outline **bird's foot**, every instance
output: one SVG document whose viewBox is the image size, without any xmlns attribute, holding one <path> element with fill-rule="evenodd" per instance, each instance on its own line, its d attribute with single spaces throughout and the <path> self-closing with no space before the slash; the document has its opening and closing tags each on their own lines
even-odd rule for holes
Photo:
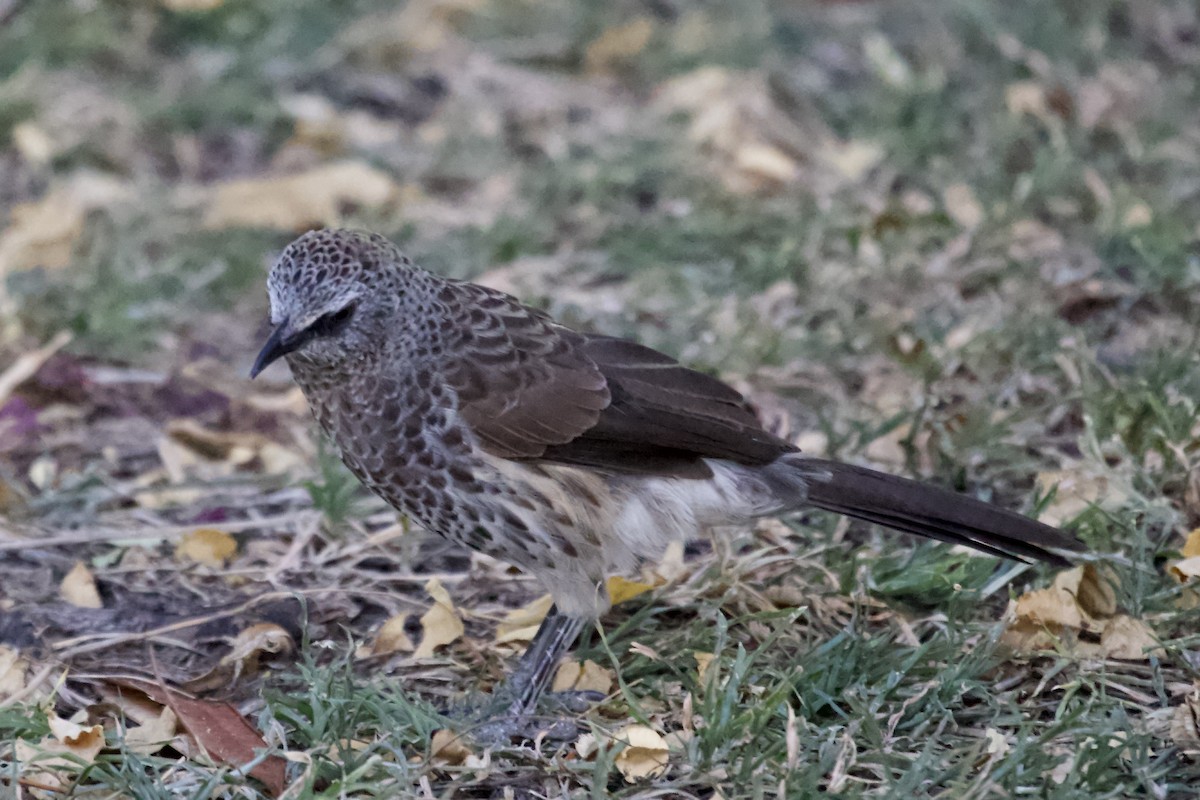
<svg viewBox="0 0 1200 800">
<path fill-rule="evenodd" d="M 477 702 L 470 702 L 448 710 L 446 715 L 463 723 L 463 735 L 482 746 L 501 747 L 531 742 L 549 742 L 558 744 L 573 741 L 584 730 L 578 716 L 605 698 L 602 693 L 591 691 L 548 692 L 541 696 L 535 707 L 530 707 L 520 699 L 515 699 L 501 686 L 494 695 Z"/>
</svg>

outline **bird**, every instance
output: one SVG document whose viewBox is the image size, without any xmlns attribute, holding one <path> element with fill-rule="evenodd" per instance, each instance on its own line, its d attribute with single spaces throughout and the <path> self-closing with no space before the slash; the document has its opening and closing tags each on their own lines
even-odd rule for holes
<svg viewBox="0 0 1200 800">
<path fill-rule="evenodd" d="M 660 557 L 671 543 L 693 540 L 710 529 L 813 507 L 905 532 L 970 547 L 992 555 L 1064 565 L 1083 547 L 1076 537 L 1023 515 L 934 485 L 805 453 L 765 428 L 743 395 L 716 377 L 685 367 L 672 357 L 628 339 L 575 330 L 503 292 L 466 281 L 447 279 L 416 266 L 393 242 L 375 232 L 320 228 L 303 234 L 283 250 L 267 276 L 271 331 L 252 366 L 251 379 L 276 360 L 285 359 L 321 430 L 333 441 L 349 471 L 383 500 L 430 531 L 524 569 L 542 582 L 554 605 L 508 678 L 496 690 L 488 713 L 515 721 L 532 716 L 560 660 L 587 624 L 608 610 L 606 580 Z"/>
</svg>

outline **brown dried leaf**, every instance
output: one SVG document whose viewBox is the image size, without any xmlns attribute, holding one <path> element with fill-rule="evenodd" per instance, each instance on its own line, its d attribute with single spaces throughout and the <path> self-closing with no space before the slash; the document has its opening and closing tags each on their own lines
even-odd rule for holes
<svg viewBox="0 0 1200 800">
<path fill-rule="evenodd" d="M 237 553 L 237 543 L 233 536 L 223 531 L 213 528 L 199 528 L 187 534 L 176 544 L 175 557 L 178 561 L 192 561 L 216 568 L 222 567 Z"/>
<path fill-rule="evenodd" d="M 430 579 L 426 585 L 426 591 L 435 599 L 433 604 L 420 620 L 424 634 L 421 641 L 414 654 L 415 658 L 425 658 L 431 656 L 437 647 L 453 642 L 462 636 L 465 629 L 462 621 L 448 593 L 436 577 Z"/>
<path fill-rule="evenodd" d="M 16 388 L 31 377 L 59 350 L 72 340 L 72 335 L 66 331 L 60 331 L 46 345 L 21 355 L 0 373 L 0 405 L 4 404 Z M 3 262 L 0 260 L 0 275 L 3 275 Z M 4 296 L 0 288 L 0 299 Z"/>
<path fill-rule="evenodd" d="M 222 184 L 212 189 L 202 223 L 207 229 L 242 228 L 264 228 L 299 231 L 315 227 L 332 227 L 341 224 L 343 208 L 347 206 L 373 208 L 392 203 L 399 196 L 399 187 L 388 174 L 361 162 L 341 162 L 317 167 L 294 175 L 237 180 Z"/>
<path fill-rule="evenodd" d="M 707 673 L 715 657 L 713 653 L 697 651 L 693 651 L 693 656 L 697 663 L 698 681 L 702 686 L 705 681 Z"/>
<path fill-rule="evenodd" d="M 1146 623 L 1126 615 L 1118 615 L 1107 621 L 1101 635 L 1101 640 L 1097 648 L 1101 657 L 1123 660 L 1145 660 L 1152 654 L 1161 657 L 1165 652 Z"/>
<path fill-rule="evenodd" d="M 98 592 L 93 574 L 82 561 L 77 561 L 60 583 L 59 594 L 65 602 L 78 607 L 95 609 L 102 608 L 103 604 Z"/>
</svg>

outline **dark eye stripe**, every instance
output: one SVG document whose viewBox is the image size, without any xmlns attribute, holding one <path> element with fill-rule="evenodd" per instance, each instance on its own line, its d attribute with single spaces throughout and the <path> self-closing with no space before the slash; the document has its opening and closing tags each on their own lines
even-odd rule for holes
<svg viewBox="0 0 1200 800">
<path fill-rule="evenodd" d="M 356 310 L 356 303 L 352 302 L 338 311 L 324 315 L 316 320 L 309 328 L 311 335 L 320 337 L 334 335 L 343 329 L 352 318 Z"/>
</svg>

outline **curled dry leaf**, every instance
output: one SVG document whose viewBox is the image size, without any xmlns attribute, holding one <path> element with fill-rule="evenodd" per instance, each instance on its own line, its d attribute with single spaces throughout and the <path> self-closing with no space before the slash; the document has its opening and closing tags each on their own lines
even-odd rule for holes
<svg viewBox="0 0 1200 800">
<path fill-rule="evenodd" d="M 1188 583 L 1200 576 L 1200 527 L 1190 532 L 1181 551 L 1181 559 L 1168 563 L 1167 570 L 1172 576 L 1181 583 Z"/>
<path fill-rule="evenodd" d="M 77 561 L 60 583 L 59 592 L 63 600 L 70 604 L 78 607 L 95 609 L 102 608 L 103 604 L 98 591 L 93 574 L 82 561 Z"/>
<path fill-rule="evenodd" d="M 495 642 L 499 644 L 510 642 L 531 642 L 540 624 L 545 618 L 553 604 L 553 598 L 547 594 L 537 598 L 521 608 L 511 610 L 506 614 L 504 619 L 497 627 Z"/>
<path fill-rule="evenodd" d="M 383 655 L 399 651 L 412 652 L 415 646 L 405 630 L 408 615 L 403 613 L 390 617 L 380 628 L 370 649 L 370 655 Z"/>
<path fill-rule="evenodd" d="M 330 227 L 340 225 L 343 209 L 348 206 L 374 208 L 393 202 L 399 195 L 399 186 L 385 173 L 361 162 L 341 162 L 322 166 L 292 175 L 231 181 L 214 187 L 209 197 L 202 224 L 208 229 L 243 228 L 263 228 L 299 231 L 315 227 Z"/>
<path fill-rule="evenodd" d="M 645 778 L 654 778 L 660 776 L 666 771 L 669 759 L 669 747 L 665 738 L 647 725 L 630 725 L 618 731 L 613 737 L 614 742 L 625 744 L 615 759 L 615 764 L 627 782 L 632 783 Z"/>
<path fill-rule="evenodd" d="M 1117 612 L 1115 576 L 1089 564 L 1059 573 L 1050 588 L 1031 591 L 1021 596 L 1010 607 L 1011 620 L 1001 639 L 1002 643 L 1020 654 L 1059 648 L 1076 657 L 1138 660 L 1162 651 L 1146 623 Z M 1099 642 L 1082 641 L 1078 635 L 1084 632 L 1101 637 Z"/>
<path fill-rule="evenodd" d="M 216 568 L 222 567 L 237 553 L 237 543 L 233 536 L 223 531 L 213 528 L 199 528 L 185 535 L 177 544 L 175 552 L 175 559 L 182 562 L 190 561 Z"/>
<path fill-rule="evenodd" d="M 589 659 L 581 663 L 570 658 L 561 664 L 552 683 L 552 692 L 575 691 L 595 691 L 606 695 L 611 691 L 615 681 L 615 675 L 612 670 L 606 668 Z"/>
<path fill-rule="evenodd" d="M 245 628 L 233 639 L 231 651 L 220 660 L 218 667 L 232 673 L 231 683 L 235 682 L 243 675 L 253 675 L 257 673 L 264 656 L 290 652 L 294 646 L 290 634 L 282 627 L 273 623 L 258 623 Z"/>
<path fill-rule="evenodd" d="M 426 591 L 434 598 L 434 603 L 422 616 L 420 621 L 423 631 L 423 637 L 414 654 L 415 658 L 425 658 L 431 656 L 436 648 L 454 641 L 464 634 L 464 625 L 447 591 L 437 578 L 431 578 L 426 585 Z"/>
<path fill-rule="evenodd" d="M 19 651 L 7 645 L 0 645 L 0 702 L 25 689 L 28 664 L 27 660 L 20 655 Z"/>
<path fill-rule="evenodd" d="M 697 651 L 693 651 L 693 656 L 697 664 L 698 683 L 702 685 L 705 683 L 707 673 L 715 657 L 713 653 Z"/>
<path fill-rule="evenodd" d="M 23 777 L 33 783 L 52 788 L 64 787 L 70 784 L 72 775 L 78 774 L 81 764 L 92 764 L 105 745 L 103 727 L 99 724 L 85 726 L 74 720 L 66 720 L 52 714 L 49 720 L 50 734 L 36 744 L 21 740 L 16 740 L 14 753 L 17 761 L 30 767 Z"/>
<path fill-rule="evenodd" d="M 158 444 L 159 455 L 172 482 L 179 483 L 192 477 L 205 478 L 226 477 L 239 468 L 258 466 L 266 473 L 284 473 L 304 463 L 304 457 L 259 434 L 211 431 L 191 420 L 176 420 L 168 424 L 166 435 Z"/>
</svg>

